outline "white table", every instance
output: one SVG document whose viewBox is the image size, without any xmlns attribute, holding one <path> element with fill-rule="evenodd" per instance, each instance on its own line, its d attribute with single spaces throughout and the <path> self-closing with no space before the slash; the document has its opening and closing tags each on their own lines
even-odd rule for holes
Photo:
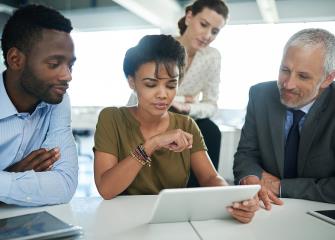
<svg viewBox="0 0 335 240">
<path fill-rule="evenodd" d="M 75 198 L 68 204 L 53 206 L 33 208 L 25 208 L 13 206 L 6 206 L 0 205 L 0 218 L 8 217 L 40 211 L 47 211 L 66 222 L 83 227 L 84 231 L 83 239 L 121 239 L 128 240 L 137 239 L 170 240 L 174 239 L 187 240 L 197 240 L 199 239 L 192 227 L 188 222 L 180 223 L 158 224 L 148 224 L 151 214 L 152 208 L 157 196 L 121 196 L 111 200 L 105 201 L 99 197 L 95 198 Z"/>
<path fill-rule="evenodd" d="M 32 208 L 28 208 L 13 206 L 0 205 L 0 218 L 4 218 L 19 215 L 46 210 L 66 222 L 73 224 L 82 226 L 84 230 L 83 239 L 157 239 L 161 240 L 168 239 L 203 239 L 207 240 L 214 239 L 248 239 L 267 240 L 286 239 L 284 240 L 310 239 L 335 240 L 335 226 L 307 214 L 307 210 L 312 210 L 335 209 L 335 205 L 310 201 L 290 199 L 283 199 L 286 205 L 282 206 L 274 206 L 272 211 L 266 211 L 262 209 L 257 212 L 256 216 L 250 224 L 241 224 L 232 219 L 203 221 L 202 222 L 182 223 L 158 224 L 147 224 L 151 215 L 152 208 L 157 196 L 121 196 L 109 201 L 105 201 L 100 198 L 75 198 L 68 204 L 44 207 Z"/>
<path fill-rule="evenodd" d="M 206 240 L 229 239 L 258 240 L 297 240 L 301 239 L 308 240 L 335 240 L 335 225 L 326 222 L 307 214 L 307 210 L 318 210 L 335 209 L 335 204 L 329 204 L 304 200 L 290 199 L 284 199 L 284 206 L 273 206 L 272 210 L 268 211 L 261 209 L 257 212 L 255 217 L 251 223 L 247 224 L 237 224 L 230 220 L 214 220 L 199 222 L 191 222 L 201 237 Z"/>
</svg>

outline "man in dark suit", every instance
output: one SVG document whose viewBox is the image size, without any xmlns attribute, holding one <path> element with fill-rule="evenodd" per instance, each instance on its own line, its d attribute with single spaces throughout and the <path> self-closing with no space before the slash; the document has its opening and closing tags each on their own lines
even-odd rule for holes
<svg viewBox="0 0 335 240">
<path fill-rule="evenodd" d="M 271 210 L 271 203 L 282 205 L 283 203 L 278 197 L 296 198 L 335 203 L 335 85 L 333 81 L 335 74 L 335 38 L 333 34 L 321 29 L 305 29 L 293 35 L 286 44 L 280 68 L 278 81 L 261 83 L 250 88 L 249 100 L 245 122 L 242 131 L 238 149 L 235 155 L 234 166 L 235 184 L 261 184 L 262 187 L 258 195 L 267 210 Z"/>
</svg>

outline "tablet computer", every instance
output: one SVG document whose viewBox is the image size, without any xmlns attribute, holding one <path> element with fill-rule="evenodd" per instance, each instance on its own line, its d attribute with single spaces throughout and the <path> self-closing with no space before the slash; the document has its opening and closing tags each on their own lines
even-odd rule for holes
<svg viewBox="0 0 335 240">
<path fill-rule="evenodd" d="M 71 225 L 66 223 L 45 211 L 40 212 L 23 215 L 7 218 L 0 219 L 0 239 L 5 240 L 15 240 L 38 239 L 50 239 L 64 237 L 73 236 L 81 234 L 81 227 Z"/>
<path fill-rule="evenodd" d="M 233 202 L 238 202 L 249 199 L 255 196 L 260 189 L 260 185 L 239 185 L 237 186 L 208 187 L 173 189 L 164 189 L 159 194 L 154 207 L 150 223 L 182 222 L 187 221 L 196 221 L 214 219 L 221 219 L 230 217 L 230 215 L 227 211 L 226 207 L 231 206 Z"/>
<path fill-rule="evenodd" d="M 319 211 L 309 211 L 308 213 L 318 218 L 328 222 L 335 225 L 335 210 L 321 210 Z"/>
</svg>

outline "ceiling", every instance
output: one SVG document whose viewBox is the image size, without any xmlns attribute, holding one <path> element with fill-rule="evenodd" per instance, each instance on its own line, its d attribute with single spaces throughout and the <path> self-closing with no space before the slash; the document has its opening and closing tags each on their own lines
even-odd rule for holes
<svg viewBox="0 0 335 240">
<path fill-rule="evenodd" d="M 0 22 L 4 14 L 9 14 L 11 10 L 27 3 L 41 3 L 50 6 L 61 11 L 72 20 L 75 27 L 85 29 L 99 28 L 100 27 L 106 28 L 139 26 L 149 25 L 158 27 L 167 32 L 173 32 L 177 21 L 184 13 L 184 7 L 193 1 L 187 0 L 87 0 L 0 0 Z M 335 0 L 234 0 L 226 0 L 230 10 L 230 15 L 229 24 L 275 23 L 296 22 L 321 21 L 328 21 L 335 20 Z M 274 3 L 273 8 L 274 13 L 269 10 L 268 2 Z M 266 5 L 262 7 L 260 2 L 265 2 Z M 270 16 L 265 15 L 270 12 Z M 273 15 L 276 15 L 273 19 Z"/>
</svg>

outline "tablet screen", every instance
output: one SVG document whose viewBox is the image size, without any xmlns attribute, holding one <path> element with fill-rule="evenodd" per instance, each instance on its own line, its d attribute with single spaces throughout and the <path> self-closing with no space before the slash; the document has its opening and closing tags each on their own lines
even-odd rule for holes
<svg viewBox="0 0 335 240">
<path fill-rule="evenodd" d="M 0 219 L 0 238 L 4 240 L 7 239 L 28 239 L 33 238 L 37 236 L 46 236 L 67 232 L 73 228 L 73 226 L 64 222 L 45 211 L 41 212 L 24 215 L 12 217 L 8 218 Z"/>
<path fill-rule="evenodd" d="M 308 213 L 318 218 L 333 224 L 335 225 L 335 210 L 320 210 L 318 211 L 308 211 Z"/>
<path fill-rule="evenodd" d="M 335 220 L 335 210 L 326 210 L 322 211 L 314 211 L 320 214 L 324 215 Z"/>
</svg>

